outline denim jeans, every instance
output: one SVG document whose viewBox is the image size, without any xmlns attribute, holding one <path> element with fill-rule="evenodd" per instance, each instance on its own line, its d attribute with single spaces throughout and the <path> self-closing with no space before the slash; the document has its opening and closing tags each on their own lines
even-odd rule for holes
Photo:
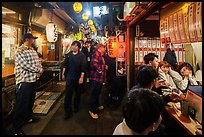
<svg viewBox="0 0 204 137">
<path fill-rule="evenodd" d="M 91 86 L 90 101 L 90 111 L 94 113 L 98 112 L 97 111 L 98 106 L 99 108 L 99 98 L 102 88 L 102 83 L 100 83 L 96 81 L 92 81 L 94 80 L 90 81 L 91 82 Z"/>
<path fill-rule="evenodd" d="M 13 124 L 13 130 L 15 131 L 20 131 L 25 121 L 32 117 L 33 112 L 32 110 L 34 103 L 35 99 L 36 87 L 36 82 L 29 83 L 27 82 L 22 82 L 17 85 L 16 94 L 16 99 L 14 115 Z"/>
<path fill-rule="evenodd" d="M 77 109 L 79 108 L 80 99 L 81 93 L 80 84 L 79 86 L 78 80 L 67 80 L 66 83 L 66 89 L 64 102 L 64 106 L 65 114 L 69 114 L 72 113 L 72 98 L 74 92 L 74 108 Z"/>
</svg>

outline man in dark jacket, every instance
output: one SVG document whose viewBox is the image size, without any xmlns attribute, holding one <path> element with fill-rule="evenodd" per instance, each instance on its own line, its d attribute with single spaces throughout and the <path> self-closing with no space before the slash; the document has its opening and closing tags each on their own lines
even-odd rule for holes
<svg viewBox="0 0 204 137">
<path fill-rule="evenodd" d="M 167 46 L 167 50 L 163 59 L 163 61 L 167 61 L 174 69 L 175 70 L 178 65 L 177 58 L 175 53 L 173 44 L 169 43 L 171 44 L 167 44 L 166 48 Z"/>
<path fill-rule="evenodd" d="M 73 93 L 75 94 L 74 99 L 74 112 L 78 112 L 80 100 L 81 93 L 79 84 L 80 85 L 84 82 L 85 66 L 86 62 L 85 55 L 80 51 L 79 50 L 81 47 L 81 45 L 79 41 L 74 41 L 71 46 L 73 50 L 69 52 L 64 61 L 63 64 L 62 79 L 64 80 L 66 77 L 66 90 L 64 102 L 65 117 L 63 118 L 66 120 L 71 117 L 72 113 L 72 97 Z"/>
</svg>

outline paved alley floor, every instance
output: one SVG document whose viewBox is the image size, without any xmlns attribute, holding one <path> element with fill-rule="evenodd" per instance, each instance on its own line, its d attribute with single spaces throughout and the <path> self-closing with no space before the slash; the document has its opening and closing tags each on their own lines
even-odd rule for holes
<svg viewBox="0 0 204 137">
<path fill-rule="evenodd" d="M 64 120 L 64 115 L 63 102 L 64 96 L 61 97 L 59 109 L 56 112 L 52 117 L 49 122 L 43 130 L 42 129 L 41 135 L 111 135 L 113 132 L 115 128 L 122 120 L 122 109 L 121 105 L 118 107 L 107 107 L 105 97 L 105 90 L 103 90 L 103 93 L 100 98 L 102 103 L 103 103 L 105 108 L 101 112 L 98 119 L 96 120 L 91 118 L 91 117 L 88 112 L 89 108 L 89 95 L 90 89 L 88 88 L 81 96 L 81 101 L 79 110 L 77 113 L 73 113 L 73 115 L 70 119 L 66 120 Z"/>
</svg>

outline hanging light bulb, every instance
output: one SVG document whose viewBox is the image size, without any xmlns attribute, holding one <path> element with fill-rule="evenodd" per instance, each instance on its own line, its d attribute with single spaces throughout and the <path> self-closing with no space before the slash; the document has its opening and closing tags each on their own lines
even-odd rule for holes
<svg viewBox="0 0 204 137">
<path fill-rule="evenodd" d="M 57 25 L 55 25 L 52 21 L 50 22 L 46 25 L 46 32 L 47 40 L 52 43 L 56 42 L 58 37 L 57 30 Z"/>
</svg>

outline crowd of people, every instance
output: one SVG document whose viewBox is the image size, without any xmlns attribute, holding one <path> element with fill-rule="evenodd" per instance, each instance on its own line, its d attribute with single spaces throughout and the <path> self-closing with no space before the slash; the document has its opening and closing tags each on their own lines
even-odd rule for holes
<svg viewBox="0 0 204 137">
<path fill-rule="evenodd" d="M 162 124 L 162 114 L 164 106 L 167 102 L 180 100 L 182 96 L 181 95 L 185 96 L 186 90 L 189 85 L 198 85 L 195 76 L 194 71 L 190 63 L 185 62 L 179 65 L 174 59 L 173 67 L 171 62 L 169 62 L 169 55 L 165 56 L 164 61 L 159 62 L 157 54 L 149 53 L 144 56 L 144 65 L 139 66 L 136 70 L 136 81 L 135 86 L 132 86 L 126 97 L 127 101 L 123 105 L 123 113 L 124 119 L 116 128 L 113 133 L 115 135 L 130 135 L 139 134 L 143 135 L 152 134 L 164 134 L 165 125 Z M 112 106 L 116 101 L 122 101 L 125 92 L 124 83 L 116 74 L 116 58 L 109 57 L 107 53 L 106 45 L 92 41 L 94 40 L 88 41 L 78 40 L 80 41 L 73 41 L 71 45 L 71 50 L 65 56 L 62 65 L 63 68 L 62 73 L 62 79 L 66 81 L 66 86 L 64 102 L 64 119 L 67 120 L 73 115 L 73 112 L 78 112 L 80 108 L 80 100 L 81 94 L 85 89 L 87 83 L 90 83 L 90 89 L 89 108 L 88 112 L 93 119 L 98 119 L 100 110 L 104 109 L 104 107 L 101 103 L 99 98 L 104 84 L 108 91 L 109 102 Z M 28 122 L 32 123 L 40 119 L 33 116 L 32 108 L 34 103 L 35 96 L 36 82 L 42 74 L 43 70 L 40 58 L 36 51 L 31 47 L 37 37 L 35 37 L 31 34 L 28 33 L 23 35 L 22 39 L 23 43 L 17 50 L 16 57 L 15 73 L 17 89 L 16 94 L 16 101 L 15 114 L 13 122 L 12 134 L 17 135 L 23 135 L 22 127 L 24 123 Z M 168 89 L 175 91 L 167 95 L 163 94 L 162 89 Z M 72 103 L 73 93 L 74 95 L 74 100 L 73 104 L 74 108 L 72 108 Z M 168 48 L 167 55 L 170 52 Z"/>
</svg>

